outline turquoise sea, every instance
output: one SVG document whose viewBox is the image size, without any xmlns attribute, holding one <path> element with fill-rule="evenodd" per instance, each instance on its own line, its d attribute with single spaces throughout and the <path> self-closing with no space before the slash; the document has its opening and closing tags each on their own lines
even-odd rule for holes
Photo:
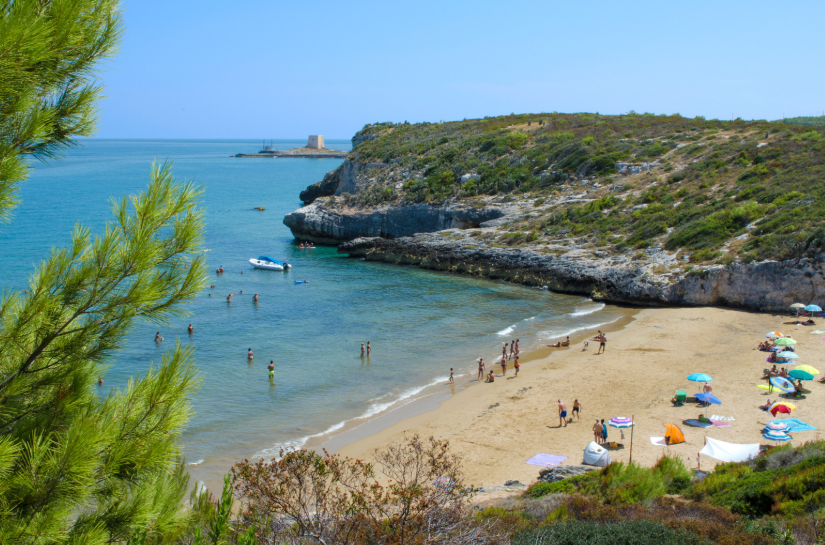
<svg viewBox="0 0 825 545">
<path fill-rule="evenodd" d="M 176 177 L 193 179 L 204 187 L 208 223 L 205 239 L 210 269 L 223 266 L 226 272 L 211 279 L 214 289 L 206 289 L 191 307 L 192 316 L 160 328 L 165 340 L 158 345 L 153 340 L 157 327 L 140 323 L 106 372 L 101 394 L 125 385 L 129 377 L 142 373 L 178 338 L 194 345 L 202 382 L 192 401 L 195 415 L 184 435 L 184 453 L 193 476 L 212 485 L 239 459 L 276 454 L 280 446 L 301 446 L 311 437 L 329 433 L 410 401 L 428 385 L 445 383 L 451 367 L 455 368 L 459 385 L 474 379 L 475 361 L 480 355 L 490 362 L 500 351 L 502 342 L 519 338 L 524 350 L 574 331 L 609 323 L 623 315 L 622 311 L 579 296 L 567 296 L 510 284 L 346 258 L 330 246 L 301 251 L 282 222 L 283 216 L 301 205 L 298 193 L 341 163 L 339 159 L 242 159 L 230 155 L 260 150 L 261 141 L 171 140 L 89 140 L 60 160 L 49 164 L 37 163 L 20 193 L 22 201 L 10 223 L 0 226 L 0 258 L 3 264 L 2 284 L 22 291 L 35 264 L 47 256 L 51 246 L 67 244 L 74 224 L 81 221 L 99 232 L 110 216 L 108 199 L 140 191 L 147 184 L 151 160 L 173 160 Z M 288 272 L 254 270 L 247 260 L 261 255 L 289 261 L 295 267 Z M 303 145 L 305 140 L 279 140 L 274 147 L 286 149 Z M 371 341 L 372 357 L 360 358 L 360 343 Z M 273 359 L 276 369 L 274 385 L 268 380 L 266 366 Z M 327 141 L 328 148 L 350 149 L 349 141 Z M 248 347 L 256 354 L 252 363 L 246 361 Z M 190 337 L 185 329 L 191 321 L 195 333 Z M 225 295 L 239 291 L 230 305 Z M 294 279 L 308 280 L 310 284 L 296 285 Z M 256 292 L 261 302 L 251 303 Z"/>
</svg>

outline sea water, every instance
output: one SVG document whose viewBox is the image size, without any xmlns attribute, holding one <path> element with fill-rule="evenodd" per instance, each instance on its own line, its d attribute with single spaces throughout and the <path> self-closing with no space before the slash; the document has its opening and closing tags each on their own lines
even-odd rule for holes
<svg viewBox="0 0 825 545">
<path fill-rule="evenodd" d="M 364 261 L 339 255 L 334 247 L 300 250 L 281 219 L 300 205 L 299 192 L 339 165 L 341 159 L 271 158 L 233 158 L 233 153 L 256 153 L 259 141 L 107 140 L 89 139 L 59 162 L 34 163 L 29 181 L 22 185 L 19 204 L 10 223 L 0 226 L 0 260 L 3 264 L 2 284 L 22 291 L 35 264 L 48 256 L 51 246 L 67 244 L 77 221 L 99 233 L 110 218 L 110 198 L 137 193 L 147 185 L 152 160 L 173 160 L 175 177 L 193 180 L 203 187 L 207 225 L 204 244 L 210 271 L 223 266 L 224 275 L 210 274 L 209 287 L 186 307 L 192 315 L 159 327 L 139 322 L 124 347 L 108 364 L 100 394 L 124 387 L 129 378 L 146 372 L 176 340 L 193 345 L 201 382 L 192 400 L 194 415 L 183 435 L 184 454 L 194 476 L 216 486 L 235 460 L 276 454 L 280 446 L 300 446 L 310 439 L 406 403 L 428 385 L 446 384 L 451 366 L 462 384 L 474 378 L 478 356 L 492 363 L 503 343 L 520 338 L 522 350 L 618 319 L 623 311 L 590 300 L 507 283 Z M 286 272 L 255 270 L 247 260 L 262 255 L 290 262 L 294 268 Z M 275 141 L 275 149 L 299 148 L 305 141 Z M 349 150 L 348 141 L 326 141 L 329 148 Z M 373 354 L 362 359 L 360 347 L 369 340 Z M 275 380 L 269 381 L 266 366 L 275 363 Z M 160 344 L 153 341 L 157 330 L 165 338 Z M 186 333 L 189 322 L 195 329 L 191 336 Z M 246 360 L 251 347 L 255 359 Z"/>
</svg>

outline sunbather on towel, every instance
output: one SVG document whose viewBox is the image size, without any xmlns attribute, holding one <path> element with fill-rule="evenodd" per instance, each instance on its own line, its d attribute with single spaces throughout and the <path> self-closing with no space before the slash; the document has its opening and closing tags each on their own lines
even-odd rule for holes
<svg viewBox="0 0 825 545">
<path fill-rule="evenodd" d="M 760 410 L 767 411 L 772 405 L 773 403 L 769 398 L 765 404 L 758 407 Z"/>
</svg>

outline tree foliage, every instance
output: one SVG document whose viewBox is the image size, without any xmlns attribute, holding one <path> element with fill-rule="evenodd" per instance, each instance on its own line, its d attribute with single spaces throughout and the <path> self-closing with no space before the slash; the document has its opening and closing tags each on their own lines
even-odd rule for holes
<svg viewBox="0 0 825 545">
<path fill-rule="evenodd" d="M 0 131 L 0 219 L 6 219 L 15 202 L 15 186 L 26 178 L 28 167 L 23 156 L 28 154 L 38 159 L 58 157 L 62 149 L 75 144 L 75 137 L 92 135 L 95 125 L 97 100 L 101 97 L 102 87 L 95 79 L 102 60 L 115 54 L 122 28 L 119 0 L 0 0 Z"/>
<path fill-rule="evenodd" d="M 182 303 L 194 297 L 204 282 L 205 264 L 200 248 L 203 219 L 197 204 L 201 191 L 190 182 L 177 183 L 168 164 L 153 166 L 147 191 L 112 203 L 114 219 L 99 236 L 93 237 L 88 229 L 78 225 L 67 248 L 56 249 L 35 269 L 27 295 L 7 291 L 0 301 L 0 537 L 0 543 L 101 543 L 130 540 L 141 534 L 148 543 L 181 530 L 187 519 L 182 503 L 189 479 L 176 459 L 180 434 L 189 416 L 188 399 L 196 382 L 191 351 L 178 344 L 164 354 L 161 365 L 130 381 L 126 389 L 101 399 L 92 388 L 97 376 L 106 368 L 138 318 L 161 323 L 183 313 Z"/>
</svg>

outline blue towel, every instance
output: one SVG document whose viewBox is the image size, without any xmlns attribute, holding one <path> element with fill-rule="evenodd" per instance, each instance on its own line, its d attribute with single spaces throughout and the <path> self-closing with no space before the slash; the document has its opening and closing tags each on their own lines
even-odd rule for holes
<svg viewBox="0 0 825 545">
<path fill-rule="evenodd" d="M 796 418 L 788 418 L 790 419 L 775 420 L 770 423 L 777 424 L 785 424 L 790 428 L 789 433 L 805 431 L 812 431 L 818 429 Z"/>
</svg>

